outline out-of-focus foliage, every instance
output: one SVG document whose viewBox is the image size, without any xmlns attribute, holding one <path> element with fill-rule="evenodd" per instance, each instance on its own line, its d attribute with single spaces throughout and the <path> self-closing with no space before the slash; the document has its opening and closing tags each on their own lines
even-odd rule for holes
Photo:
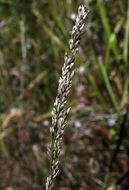
<svg viewBox="0 0 129 190">
<path fill-rule="evenodd" d="M 62 154 L 67 154 L 66 162 L 63 159 L 62 172 L 56 182 L 60 182 L 59 189 L 63 188 L 66 182 L 67 189 L 100 189 L 101 183 L 108 167 L 108 161 L 111 157 L 110 146 L 114 146 L 118 137 L 118 133 L 119 129 L 116 122 L 117 115 L 121 114 L 128 108 L 128 101 L 129 77 L 128 73 L 129 65 L 128 57 L 129 37 L 129 0 L 83 0 L 21 0 L 0 0 L 0 126 L 0 189 L 8 190 L 9 187 L 13 189 L 37 189 L 43 189 L 45 184 L 45 177 L 48 175 L 47 148 L 50 144 L 50 139 L 49 130 L 51 111 L 57 90 L 57 83 L 60 75 L 64 57 L 64 52 L 68 51 L 68 42 L 70 35 L 71 28 L 72 28 L 78 7 L 81 3 L 85 4 L 89 12 L 86 29 L 82 36 L 82 40 L 75 66 L 77 71 L 75 75 L 71 96 L 68 104 L 72 106 L 71 120 L 75 123 L 75 131 L 74 128 L 67 132 L 64 138 L 66 148 L 63 148 Z M 115 164 L 116 177 L 120 176 L 120 170 L 124 173 L 127 164 L 128 134 L 124 142 L 122 152 L 125 158 L 117 162 L 121 164 L 119 169 Z M 77 163 L 70 161 L 71 157 L 79 159 L 76 166 L 70 170 L 68 165 Z M 82 133 L 81 126 L 74 121 L 83 119 L 84 128 Z M 111 181 L 116 182 L 112 176 Z M 101 143 L 97 147 L 96 142 Z M 23 56 L 25 50 L 26 57 Z M 96 122 L 96 118 L 101 122 Z M 94 151 L 98 151 L 97 156 Z M 78 141 L 75 143 L 76 136 Z M 92 119 L 86 115 L 90 115 Z M 70 148 L 66 145 L 70 144 Z M 80 129 L 79 133 L 76 131 Z M 80 136 L 76 135 L 80 133 Z M 79 173 L 77 172 L 79 167 Z"/>
</svg>

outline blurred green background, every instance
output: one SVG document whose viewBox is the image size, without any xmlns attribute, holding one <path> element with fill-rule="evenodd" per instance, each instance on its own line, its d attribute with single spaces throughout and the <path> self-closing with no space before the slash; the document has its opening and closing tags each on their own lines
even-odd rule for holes
<svg viewBox="0 0 129 190">
<path fill-rule="evenodd" d="M 64 52 L 69 52 L 68 43 L 70 36 L 70 32 L 75 21 L 78 7 L 80 4 L 84 4 L 89 12 L 87 19 L 87 24 L 83 33 L 78 55 L 75 64 L 75 75 L 68 105 L 72 107 L 68 126 L 65 132 L 60 166 L 61 170 L 56 181 L 56 189 L 65 190 L 75 189 L 84 190 L 93 190 L 101 189 L 107 171 L 110 165 L 110 161 L 114 150 L 118 143 L 121 134 L 120 129 L 124 126 L 122 137 L 116 157 L 112 163 L 114 167 L 111 172 L 107 186 L 116 183 L 119 178 L 126 173 L 129 166 L 129 141 L 127 116 L 122 127 L 119 120 L 128 109 L 129 101 L 129 62 L 128 58 L 129 52 L 129 0 L 21 0 L 0 0 L 0 127 L 0 190 L 31 190 L 29 189 L 39 190 L 45 189 L 45 184 L 49 169 L 49 160 L 47 154 L 47 147 L 50 147 L 50 137 L 49 128 L 51 124 L 51 112 L 57 91 L 58 80 L 60 75 L 64 59 Z M 120 189 L 129 188 L 127 182 L 122 183 L 115 189 Z"/>
</svg>

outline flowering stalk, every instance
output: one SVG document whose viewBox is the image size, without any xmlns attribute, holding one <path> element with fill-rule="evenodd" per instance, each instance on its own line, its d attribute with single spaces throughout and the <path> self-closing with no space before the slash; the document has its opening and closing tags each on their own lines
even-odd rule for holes
<svg viewBox="0 0 129 190">
<path fill-rule="evenodd" d="M 78 51 L 78 47 L 80 43 L 80 36 L 83 30 L 85 24 L 85 20 L 87 16 L 86 8 L 82 5 L 78 7 L 78 14 L 76 18 L 75 26 L 73 26 L 71 34 L 71 38 L 69 41 L 69 47 L 71 52 L 69 56 L 66 52 L 64 58 L 64 64 L 62 70 L 62 74 L 59 80 L 58 89 L 58 91 L 52 112 L 52 126 L 50 127 L 50 131 L 52 138 L 50 154 L 50 175 L 47 179 L 46 186 L 46 190 L 52 190 L 53 188 L 53 181 L 59 171 L 58 167 L 59 163 L 59 157 L 61 149 L 62 144 L 62 140 L 65 126 L 67 125 L 66 119 L 71 108 L 65 109 L 65 106 L 67 101 L 67 97 L 70 91 L 70 89 L 72 85 L 72 79 L 74 75 L 74 69 L 72 72 L 72 68 L 74 64 L 75 57 Z"/>
</svg>

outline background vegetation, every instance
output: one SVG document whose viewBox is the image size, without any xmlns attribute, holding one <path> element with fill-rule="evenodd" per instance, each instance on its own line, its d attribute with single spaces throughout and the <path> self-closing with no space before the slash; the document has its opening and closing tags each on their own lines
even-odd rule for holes
<svg viewBox="0 0 129 190">
<path fill-rule="evenodd" d="M 90 0 L 85 1 L 77 0 L 14 0 L 0 0 L 0 107 L 0 190 L 27 190 L 32 189 L 37 190 L 45 189 L 46 177 L 48 175 L 49 165 L 47 153 L 47 147 L 50 147 L 50 138 L 49 129 L 51 122 L 51 112 L 57 91 L 57 85 L 63 63 L 64 56 L 64 52 L 68 50 L 69 31 L 71 31 L 77 11 L 78 5 L 84 3 L 89 11 L 86 30 L 82 36 L 82 40 L 78 56 L 75 63 L 76 71 L 72 90 L 68 104 L 72 106 L 69 124 L 65 132 L 64 139 L 64 146 L 62 151 L 61 162 L 60 166 L 61 170 L 56 182 L 56 189 L 65 190 L 75 189 L 84 190 L 93 190 L 103 189 L 117 183 L 117 186 L 113 189 L 129 189 L 128 177 L 129 175 L 129 128 L 128 124 L 129 84 L 129 63 L 128 59 L 129 35 L 129 0 Z"/>
</svg>

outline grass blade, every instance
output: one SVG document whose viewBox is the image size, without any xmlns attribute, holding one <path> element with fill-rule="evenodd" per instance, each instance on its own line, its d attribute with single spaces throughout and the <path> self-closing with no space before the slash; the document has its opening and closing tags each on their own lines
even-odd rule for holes
<svg viewBox="0 0 129 190">
<path fill-rule="evenodd" d="M 127 15 L 127 19 L 125 29 L 125 33 L 124 44 L 123 53 L 123 57 L 125 64 L 127 64 L 128 58 L 128 51 L 129 37 L 129 0 L 128 1 L 128 6 Z"/>
<path fill-rule="evenodd" d="M 114 108 L 119 115 L 120 115 L 120 109 L 118 105 L 114 94 L 111 86 L 108 78 L 107 73 L 101 59 L 99 57 L 98 62 L 99 66 L 103 77 L 104 81 L 106 87 L 111 100 L 114 107 Z"/>
</svg>

